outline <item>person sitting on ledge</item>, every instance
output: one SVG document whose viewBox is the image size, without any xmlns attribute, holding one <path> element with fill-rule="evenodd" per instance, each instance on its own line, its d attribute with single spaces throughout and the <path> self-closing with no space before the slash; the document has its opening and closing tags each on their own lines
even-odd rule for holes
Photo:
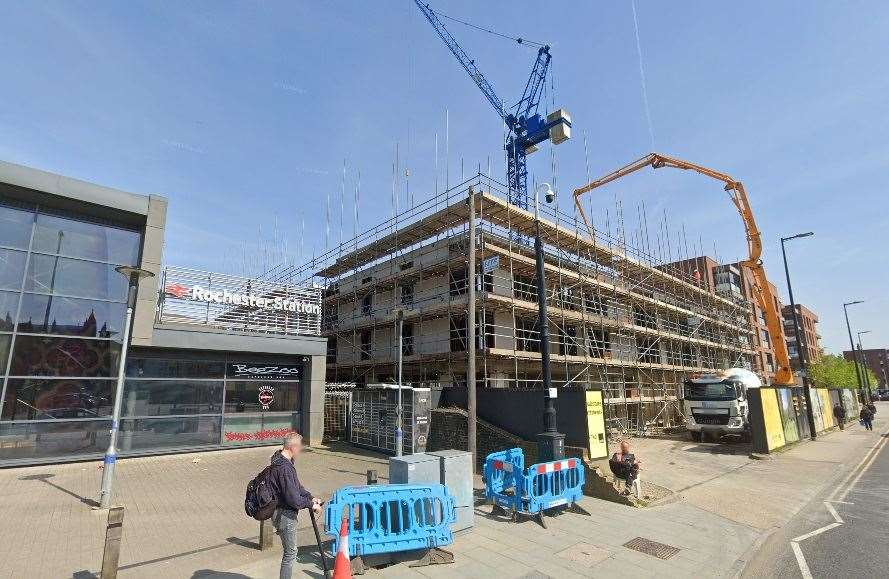
<svg viewBox="0 0 889 579">
<path fill-rule="evenodd" d="M 613 474 L 619 479 L 625 481 L 625 489 L 623 494 L 628 495 L 633 487 L 638 499 L 641 494 L 641 487 L 639 479 L 639 471 L 641 463 L 630 451 L 630 446 L 629 441 L 625 440 L 620 443 L 620 451 L 613 454 L 609 462 L 609 466 Z"/>
</svg>

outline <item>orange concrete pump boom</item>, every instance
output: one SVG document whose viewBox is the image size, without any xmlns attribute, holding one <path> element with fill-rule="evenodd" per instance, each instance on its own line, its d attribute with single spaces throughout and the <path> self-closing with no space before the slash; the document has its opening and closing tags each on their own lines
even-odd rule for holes
<svg viewBox="0 0 889 579">
<path fill-rule="evenodd" d="M 574 191 L 575 204 L 590 234 L 594 235 L 593 229 L 580 201 L 580 197 L 585 193 L 649 166 L 655 169 L 667 167 L 693 171 L 723 182 L 744 223 L 748 245 L 748 258 L 741 263 L 751 271 L 754 282 L 753 292 L 763 312 L 770 335 L 777 368 L 773 382 L 777 385 L 794 385 L 794 379 L 790 364 L 787 346 L 782 337 L 781 318 L 761 260 L 762 246 L 761 235 L 750 207 L 747 195 L 742 183 L 725 174 L 682 160 L 661 155 L 657 153 L 651 153 L 643 158 L 621 168 Z"/>
</svg>

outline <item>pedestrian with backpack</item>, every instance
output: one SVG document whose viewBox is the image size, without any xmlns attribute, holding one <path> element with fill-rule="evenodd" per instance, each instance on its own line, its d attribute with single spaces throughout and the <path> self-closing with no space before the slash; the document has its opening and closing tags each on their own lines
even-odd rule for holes
<svg viewBox="0 0 889 579">
<path fill-rule="evenodd" d="M 302 436 L 295 431 L 284 437 L 282 448 L 273 454 L 270 466 L 265 468 L 248 486 L 245 502 L 245 510 L 248 515 L 258 520 L 264 520 L 271 518 L 281 540 L 283 551 L 280 569 L 280 579 L 291 579 L 293 567 L 297 553 L 296 531 L 297 527 L 297 511 L 301 509 L 311 509 L 315 513 L 320 513 L 322 509 L 322 500 L 313 497 L 300 483 L 294 463 L 295 458 L 303 451 Z"/>
</svg>

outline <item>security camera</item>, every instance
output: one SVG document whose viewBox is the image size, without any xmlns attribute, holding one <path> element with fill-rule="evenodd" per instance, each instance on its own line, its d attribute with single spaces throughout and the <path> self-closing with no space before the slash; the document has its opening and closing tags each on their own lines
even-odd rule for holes
<svg viewBox="0 0 889 579">
<path fill-rule="evenodd" d="M 552 203 L 555 199 L 555 192 L 548 183 L 541 183 L 537 188 L 538 192 L 543 192 L 545 196 L 546 203 Z"/>
</svg>

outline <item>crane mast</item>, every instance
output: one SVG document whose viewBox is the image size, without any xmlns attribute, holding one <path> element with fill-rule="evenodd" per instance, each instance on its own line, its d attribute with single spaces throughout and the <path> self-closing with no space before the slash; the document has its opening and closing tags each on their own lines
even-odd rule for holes
<svg viewBox="0 0 889 579">
<path fill-rule="evenodd" d="M 509 193 L 509 202 L 524 209 L 528 209 L 527 170 L 527 155 L 537 150 L 537 144 L 549 139 L 556 145 L 570 138 L 571 120 L 566 111 L 560 109 L 544 117 L 538 112 L 541 98 L 551 59 L 550 47 L 544 44 L 538 50 L 536 59 L 522 96 L 516 105 L 507 109 L 492 85 L 445 26 L 434 10 L 419 0 L 414 0 L 418 7 L 470 77 L 475 83 L 506 125 L 508 134 L 505 145 L 507 153 L 507 173 Z"/>
</svg>

